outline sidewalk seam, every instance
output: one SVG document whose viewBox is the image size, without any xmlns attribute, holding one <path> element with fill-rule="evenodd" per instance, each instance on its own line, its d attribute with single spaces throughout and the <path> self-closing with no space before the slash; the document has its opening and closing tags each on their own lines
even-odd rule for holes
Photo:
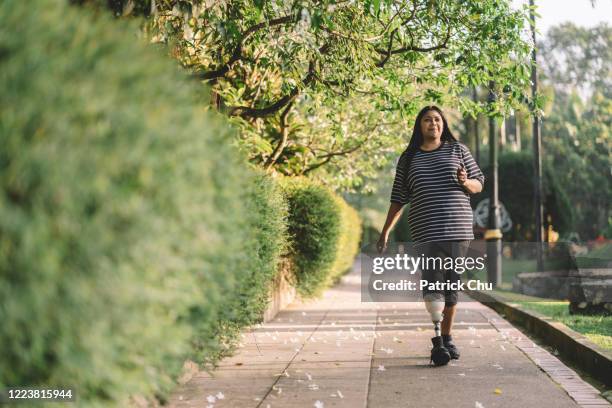
<svg viewBox="0 0 612 408">
<path fill-rule="evenodd" d="M 304 341 L 301 345 L 298 351 L 297 350 L 291 359 L 290 359 L 280 375 L 277 375 L 275 380 L 268 390 L 261 399 L 255 407 L 256 408 L 260 408 L 266 399 L 270 394 L 276 385 L 279 381 L 281 377 L 289 368 L 295 359 L 303 349 L 312 336 L 314 335 L 321 326 L 322 322 L 326 320 L 327 315 L 328 315 L 331 308 L 327 310 L 326 309 L 325 313 L 319 322 L 317 326 Z"/>
<path fill-rule="evenodd" d="M 366 391 L 366 397 L 364 403 L 364 407 L 368 407 L 369 396 L 370 392 L 372 375 L 371 376 L 372 370 L 372 363 L 374 359 L 375 355 L 375 347 L 377 336 L 377 331 L 379 315 L 379 310 L 380 309 L 376 308 L 376 313 L 373 331 L 372 343 L 370 357 L 370 362 L 368 370 L 368 379 Z"/>
</svg>

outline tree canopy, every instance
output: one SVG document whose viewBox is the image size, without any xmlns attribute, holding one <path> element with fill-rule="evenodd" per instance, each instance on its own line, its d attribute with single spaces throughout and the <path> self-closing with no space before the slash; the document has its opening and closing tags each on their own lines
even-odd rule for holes
<svg viewBox="0 0 612 408">
<path fill-rule="evenodd" d="M 521 34 L 526 26 L 526 10 L 511 10 L 508 0 L 496 0 L 455 2 L 451 0 L 376 0 L 360 2 L 339 0 L 297 1 L 231 0 L 221 2 L 192 0 L 125 1 L 113 0 L 109 5 L 120 15 L 141 14 L 146 16 L 146 30 L 154 41 L 169 44 L 172 54 L 198 78 L 213 87 L 212 104 L 230 116 L 241 129 L 240 146 L 246 150 L 251 161 L 267 169 L 290 175 L 309 175 L 341 188 L 351 188 L 384 164 L 388 153 L 402 149 L 410 132 L 406 125 L 422 105 L 434 103 L 455 107 L 465 113 L 499 113 L 526 100 L 523 91 L 528 83 L 530 45 Z M 461 92 L 472 86 L 487 86 L 495 80 L 498 102 L 492 108 L 473 102 Z"/>
<path fill-rule="evenodd" d="M 594 92 L 598 92 L 608 98 L 612 97 L 612 74 L 611 70 L 612 58 L 612 28 L 606 22 L 590 28 L 580 27 L 569 22 L 552 27 L 543 41 L 538 45 L 541 52 L 541 60 L 540 65 L 544 72 L 548 83 L 553 86 L 557 95 L 566 95 L 575 90 L 587 97 Z"/>
<path fill-rule="evenodd" d="M 606 22 L 591 28 L 580 27 L 568 23 L 550 28 L 546 38 L 538 45 L 543 57 L 540 64 L 544 86 L 548 88 L 549 99 L 543 123 L 542 135 L 545 159 L 553 163 L 560 182 L 559 187 L 566 191 L 575 211 L 575 221 L 574 230 L 584 239 L 591 239 L 602 234 L 612 237 L 612 135 L 610 131 L 612 124 L 612 84 L 610 74 L 612 62 L 612 29 Z"/>
</svg>

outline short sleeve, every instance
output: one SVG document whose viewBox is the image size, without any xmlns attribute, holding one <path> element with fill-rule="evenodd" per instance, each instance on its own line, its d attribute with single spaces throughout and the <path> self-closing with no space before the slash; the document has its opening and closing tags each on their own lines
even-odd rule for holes
<svg viewBox="0 0 612 408">
<path fill-rule="evenodd" d="M 408 155 L 405 151 L 400 157 L 397 164 L 396 169 L 390 200 L 392 203 L 396 203 L 404 205 L 408 203 L 410 198 L 407 182 L 407 175 L 408 171 L 407 167 L 408 163 Z"/>
<path fill-rule="evenodd" d="M 479 181 L 484 188 L 485 177 L 483 173 L 476 162 L 473 158 L 469 150 L 465 145 L 461 144 L 461 149 L 462 161 L 466 169 L 468 179 L 475 179 Z"/>
</svg>

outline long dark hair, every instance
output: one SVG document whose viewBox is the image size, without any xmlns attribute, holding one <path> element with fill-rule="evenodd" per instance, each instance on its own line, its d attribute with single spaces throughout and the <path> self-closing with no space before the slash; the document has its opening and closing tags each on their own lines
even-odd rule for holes
<svg viewBox="0 0 612 408">
<path fill-rule="evenodd" d="M 445 116 L 441 109 L 434 105 L 432 105 L 423 107 L 416 117 L 411 138 L 407 147 L 403 153 L 406 157 L 405 164 L 405 171 L 404 173 L 407 178 L 408 172 L 413 157 L 423 143 L 424 139 L 421 129 L 421 121 L 427 112 L 432 111 L 436 111 L 441 116 L 443 123 L 443 129 L 441 137 L 441 143 L 452 142 L 457 142 L 457 140 L 451 131 Z"/>
</svg>

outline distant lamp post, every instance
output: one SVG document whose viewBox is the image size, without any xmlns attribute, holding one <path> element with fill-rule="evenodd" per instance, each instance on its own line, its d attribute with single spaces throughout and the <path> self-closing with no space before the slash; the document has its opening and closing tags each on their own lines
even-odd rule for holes
<svg viewBox="0 0 612 408">
<path fill-rule="evenodd" d="M 486 241 L 487 253 L 487 270 L 488 280 L 495 288 L 502 284 L 502 259 L 501 255 L 502 249 L 502 233 L 500 227 L 500 209 L 498 197 L 499 188 L 498 181 L 498 142 L 495 118 L 489 117 L 489 143 L 491 178 L 491 182 L 492 188 L 490 192 L 488 219 L 488 228 L 485 233 L 484 237 Z M 488 101 L 491 106 L 495 100 L 495 96 L 493 92 L 494 87 L 494 83 L 490 83 Z"/>
<path fill-rule="evenodd" d="M 534 168 L 534 199 L 535 221 L 535 237 L 536 245 L 537 267 L 538 271 L 543 271 L 543 250 L 542 245 L 543 239 L 543 217 L 542 194 L 542 176 L 541 153 L 541 138 L 540 119 L 537 113 L 535 104 L 532 110 L 533 132 Z M 530 21 L 533 43 L 531 67 L 532 97 L 534 104 L 538 89 L 537 61 L 536 54 L 536 20 L 534 8 L 535 7 L 534 0 L 530 0 Z"/>
</svg>

